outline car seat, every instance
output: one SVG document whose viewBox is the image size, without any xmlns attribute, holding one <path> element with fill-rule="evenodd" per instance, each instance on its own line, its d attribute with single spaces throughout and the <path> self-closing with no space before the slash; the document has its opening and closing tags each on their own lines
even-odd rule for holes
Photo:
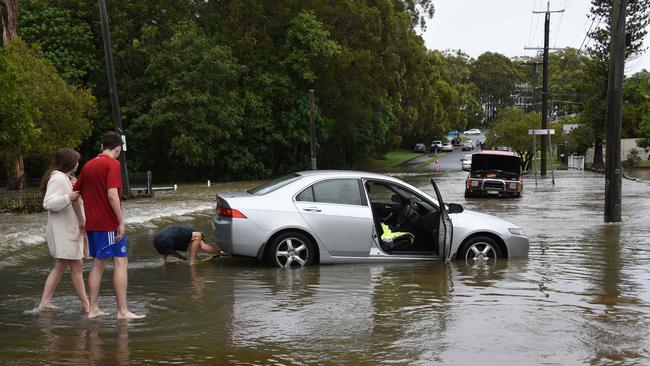
<svg viewBox="0 0 650 366">
<path fill-rule="evenodd" d="M 393 232 L 387 224 L 381 222 L 381 227 L 382 231 L 381 238 L 384 250 L 389 252 L 396 251 L 405 251 L 410 249 L 414 242 L 415 237 L 412 233 L 408 232 Z"/>
</svg>

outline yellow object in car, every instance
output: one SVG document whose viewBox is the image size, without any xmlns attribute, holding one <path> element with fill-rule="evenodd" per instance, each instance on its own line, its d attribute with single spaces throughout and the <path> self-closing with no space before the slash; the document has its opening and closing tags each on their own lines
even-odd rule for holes
<svg viewBox="0 0 650 366">
<path fill-rule="evenodd" d="M 383 233 L 381 236 L 381 240 L 385 242 L 391 242 L 396 241 L 400 239 L 409 239 L 412 245 L 414 241 L 414 235 L 409 232 L 392 232 L 389 226 L 383 223 L 381 223 Z"/>
</svg>

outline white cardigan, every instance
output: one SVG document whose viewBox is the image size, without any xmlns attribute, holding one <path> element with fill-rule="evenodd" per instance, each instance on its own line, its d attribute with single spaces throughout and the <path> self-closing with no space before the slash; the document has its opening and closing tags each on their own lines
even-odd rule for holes
<svg viewBox="0 0 650 366">
<path fill-rule="evenodd" d="M 83 249 L 84 241 L 79 229 L 79 224 L 68 194 L 72 191 L 72 185 L 69 179 L 64 173 L 55 170 L 52 173 L 48 182 L 43 204 L 43 208 L 48 211 L 48 219 L 46 232 L 48 245 L 50 253 L 55 258 L 76 260 L 83 258 Z"/>
</svg>

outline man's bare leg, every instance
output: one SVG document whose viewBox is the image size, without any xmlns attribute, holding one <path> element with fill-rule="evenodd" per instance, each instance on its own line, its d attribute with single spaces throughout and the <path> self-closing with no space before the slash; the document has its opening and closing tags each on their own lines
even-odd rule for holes
<svg viewBox="0 0 650 366">
<path fill-rule="evenodd" d="M 114 262 L 113 285 L 117 303 L 117 319 L 138 319 L 146 316 L 142 314 L 134 314 L 128 310 L 126 291 L 127 293 L 128 277 L 128 257 L 114 257 Z"/>
<path fill-rule="evenodd" d="M 45 283 L 41 301 L 38 307 L 39 310 L 55 309 L 59 308 L 49 303 L 56 289 L 65 270 L 67 264 L 65 260 L 59 259 L 55 259 L 54 266 L 47 278 Z"/>
<path fill-rule="evenodd" d="M 107 264 L 107 259 L 94 259 L 94 261 L 90 272 L 88 278 L 89 296 L 90 294 L 89 304 L 90 308 L 88 312 L 88 318 L 93 318 L 104 315 L 107 315 L 108 313 L 101 311 L 98 304 L 98 299 L 100 287 L 102 276 Z"/>
</svg>

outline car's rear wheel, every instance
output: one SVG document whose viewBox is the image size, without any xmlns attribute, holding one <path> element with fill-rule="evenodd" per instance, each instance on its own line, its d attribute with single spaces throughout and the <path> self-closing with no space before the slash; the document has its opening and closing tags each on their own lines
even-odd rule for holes
<svg viewBox="0 0 650 366">
<path fill-rule="evenodd" d="M 467 189 L 465 189 L 465 193 L 464 196 L 465 198 L 469 198 L 473 197 L 473 195 L 471 191 Z"/>
<path fill-rule="evenodd" d="M 313 264 L 316 256 L 315 247 L 311 239 L 301 233 L 295 232 L 288 232 L 280 235 L 274 239 L 266 253 L 266 262 L 275 267 L 289 268 L 296 267 L 303 267 Z"/>
<path fill-rule="evenodd" d="M 502 257 L 502 255 L 499 247 L 495 240 L 486 236 L 478 236 L 471 239 L 465 243 L 459 252 L 460 254 L 459 258 L 470 264 L 479 263 L 491 263 Z"/>
</svg>

